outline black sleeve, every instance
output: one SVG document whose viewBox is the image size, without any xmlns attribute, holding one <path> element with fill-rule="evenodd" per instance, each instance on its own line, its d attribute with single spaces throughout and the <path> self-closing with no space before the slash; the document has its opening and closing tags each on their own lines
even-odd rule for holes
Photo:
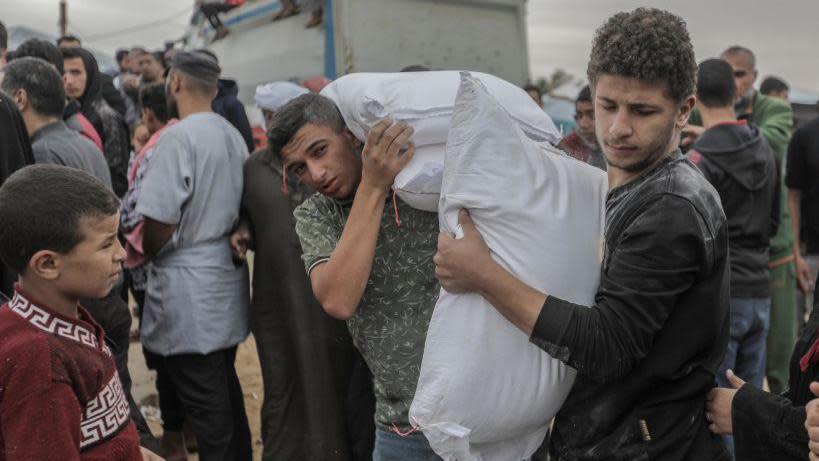
<svg viewBox="0 0 819 461">
<path fill-rule="evenodd" d="M 732 405 L 732 422 L 736 459 L 797 460 L 807 459 L 809 441 L 804 425 L 806 417 L 805 407 L 795 406 L 786 398 L 757 389 L 750 384 L 746 384 L 739 389 L 734 397 Z"/>
<path fill-rule="evenodd" d="M 103 99 L 107 102 L 109 106 L 115 110 L 121 117 L 125 117 L 127 109 L 125 101 L 119 90 L 114 86 L 112 77 L 111 77 L 106 74 L 101 74 L 101 82 Z"/>
<path fill-rule="evenodd" d="M 795 189 L 804 190 L 808 187 L 809 181 L 809 173 L 806 153 L 802 143 L 802 130 L 797 130 L 790 142 L 788 146 L 785 183 L 788 188 Z"/>
<path fill-rule="evenodd" d="M 228 101 L 227 107 L 225 107 L 226 117 L 235 128 L 239 131 L 247 146 L 249 153 L 252 153 L 255 149 L 251 127 L 243 105 L 236 99 L 232 99 Z"/>
<path fill-rule="evenodd" d="M 532 334 L 531 341 L 556 358 L 577 369 L 579 373 L 600 383 L 616 380 L 628 374 L 638 362 L 648 354 L 656 336 L 675 307 L 679 296 L 692 286 L 705 267 L 713 267 L 715 238 L 691 202 L 677 196 L 663 195 L 643 206 L 620 235 L 608 259 L 593 306 L 584 308 L 553 296 L 547 297 Z"/>
</svg>

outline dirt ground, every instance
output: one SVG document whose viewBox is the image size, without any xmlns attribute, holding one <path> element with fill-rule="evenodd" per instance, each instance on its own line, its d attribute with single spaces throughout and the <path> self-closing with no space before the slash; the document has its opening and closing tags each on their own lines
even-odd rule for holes
<svg viewBox="0 0 819 461">
<path fill-rule="evenodd" d="M 250 426 L 252 437 L 254 460 L 261 460 L 262 444 L 260 437 L 260 412 L 263 396 L 262 381 L 259 362 L 254 339 L 251 335 L 247 340 L 238 347 L 236 362 L 236 368 L 243 390 L 246 410 Z M 148 421 L 150 428 L 157 437 L 161 437 L 162 431 L 161 421 L 157 418 L 158 412 L 155 383 L 155 372 L 147 369 L 140 344 L 136 342 L 131 344 L 129 352 L 129 367 L 133 381 L 132 393 L 137 403 L 147 405 Z M 198 456 L 189 454 L 188 461 L 198 460 Z"/>
</svg>

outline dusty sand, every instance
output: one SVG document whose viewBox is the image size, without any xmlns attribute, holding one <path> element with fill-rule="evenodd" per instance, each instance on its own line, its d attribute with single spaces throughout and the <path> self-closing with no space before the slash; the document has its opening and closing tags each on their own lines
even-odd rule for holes
<svg viewBox="0 0 819 461">
<path fill-rule="evenodd" d="M 243 390 L 246 410 L 248 417 L 252 436 L 254 460 L 261 460 L 262 445 L 260 437 L 260 412 L 263 396 L 262 381 L 259 362 L 254 339 L 251 335 L 245 342 L 239 345 L 237 353 L 236 368 Z M 156 406 L 155 372 L 147 369 L 140 343 L 131 343 L 129 354 L 129 367 L 133 381 L 132 393 L 137 403 L 145 402 Z M 161 437 L 162 431 L 161 422 L 154 420 L 147 421 L 151 429 L 157 437 Z M 198 456 L 189 454 L 188 461 L 198 460 Z M 134 326 L 138 321 L 134 319 Z"/>
</svg>

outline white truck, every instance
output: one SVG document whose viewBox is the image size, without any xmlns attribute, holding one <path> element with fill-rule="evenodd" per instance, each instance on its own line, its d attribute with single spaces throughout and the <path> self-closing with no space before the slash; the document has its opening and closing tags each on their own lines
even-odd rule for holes
<svg viewBox="0 0 819 461">
<path fill-rule="evenodd" d="M 303 28 L 309 13 L 274 22 L 271 17 L 282 8 L 278 0 L 249 0 L 244 4 L 223 15 L 221 20 L 232 32 L 222 40 L 212 41 L 214 30 L 206 21 L 189 31 L 187 48 L 208 48 L 218 55 L 225 76 L 236 79 L 240 85 L 239 97 L 248 107 L 252 105 L 255 86 L 280 79 L 300 81 L 319 76 L 331 79 L 352 72 L 396 72 L 407 66 L 419 64 L 435 70 L 474 70 L 496 75 L 517 85 L 524 85 L 529 77 L 526 22 L 526 0 L 324 0 L 324 26 L 312 29 Z"/>
</svg>

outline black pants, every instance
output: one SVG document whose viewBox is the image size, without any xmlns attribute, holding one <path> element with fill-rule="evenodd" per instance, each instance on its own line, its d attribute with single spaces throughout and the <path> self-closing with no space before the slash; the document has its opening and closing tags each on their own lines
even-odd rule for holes
<svg viewBox="0 0 819 461">
<path fill-rule="evenodd" d="M 234 366 L 236 351 L 236 346 L 206 354 L 184 354 L 161 357 L 157 365 L 161 367 L 175 389 L 185 417 L 197 438 L 200 461 L 252 461 L 251 439 L 241 386 Z"/>
<path fill-rule="evenodd" d="M 155 384 L 157 391 L 159 403 L 163 424 L 163 430 L 166 432 L 182 432 L 185 417 L 183 407 L 173 382 L 168 374 L 167 369 L 164 365 L 164 357 L 158 354 L 152 352 L 143 347 L 142 349 L 146 364 L 149 369 L 156 371 L 156 379 Z M 137 305 L 137 310 L 141 328 L 142 315 L 146 294 L 145 290 L 139 290 L 132 287 L 131 290 Z"/>
</svg>

